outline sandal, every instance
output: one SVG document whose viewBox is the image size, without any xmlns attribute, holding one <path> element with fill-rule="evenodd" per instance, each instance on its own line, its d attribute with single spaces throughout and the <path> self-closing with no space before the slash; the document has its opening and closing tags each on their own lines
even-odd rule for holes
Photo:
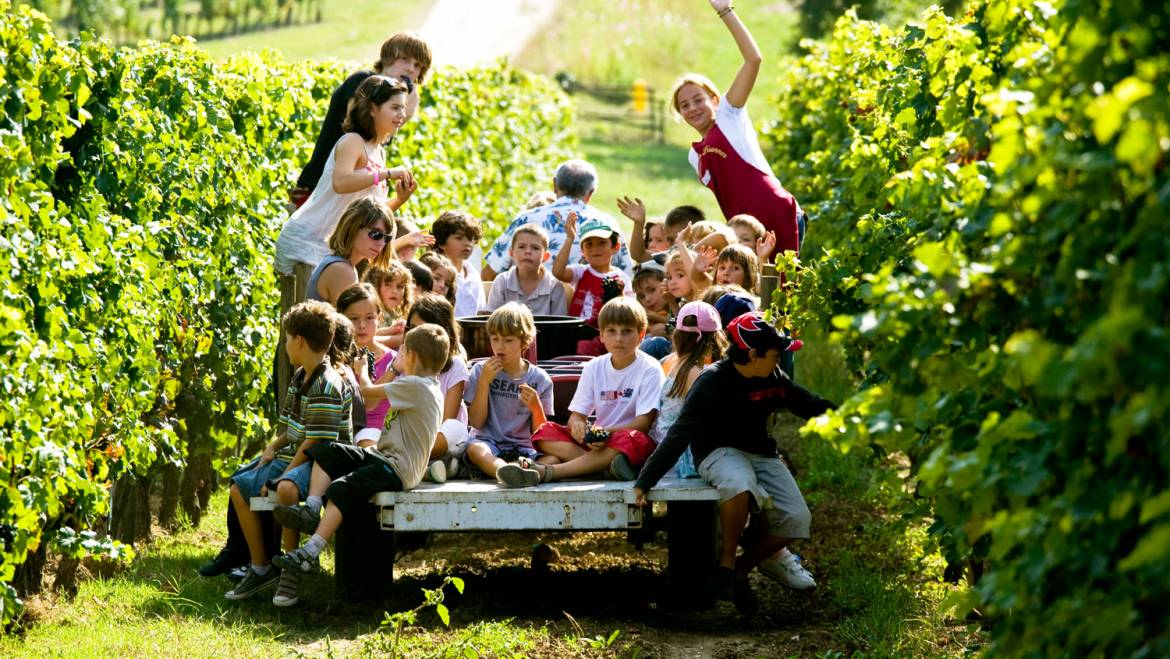
<svg viewBox="0 0 1170 659">
<path fill-rule="evenodd" d="M 508 463 L 497 468 L 497 480 L 507 488 L 533 487 L 541 482 L 541 475 L 537 470 L 523 467 L 515 463 Z"/>
<path fill-rule="evenodd" d="M 539 475 L 539 484 L 547 483 L 552 481 L 553 471 L 552 466 L 539 463 L 529 458 L 523 456 L 518 458 L 516 462 L 521 468 L 536 471 Z"/>
</svg>

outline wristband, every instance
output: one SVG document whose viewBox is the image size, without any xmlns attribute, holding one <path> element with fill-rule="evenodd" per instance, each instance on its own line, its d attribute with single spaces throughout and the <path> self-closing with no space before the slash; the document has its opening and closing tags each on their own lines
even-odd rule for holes
<svg viewBox="0 0 1170 659">
<path fill-rule="evenodd" d="M 729 6 L 721 11 L 717 12 L 717 16 L 721 18 L 725 17 L 728 14 L 734 11 L 734 6 Z"/>
</svg>

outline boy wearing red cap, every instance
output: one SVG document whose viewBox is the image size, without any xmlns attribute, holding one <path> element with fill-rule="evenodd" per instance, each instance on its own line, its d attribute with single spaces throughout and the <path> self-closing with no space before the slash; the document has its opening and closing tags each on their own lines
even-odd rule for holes
<svg viewBox="0 0 1170 659">
<path fill-rule="evenodd" d="M 738 316 L 726 327 L 730 343 L 725 358 L 706 370 L 697 378 L 676 421 L 641 471 L 633 492 L 638 504 L 645 502 L 645 495 L 674 464 L 689 444 L 701 476 L 719 491 L 722 547 L 713 590 L 719 599 L 731 599 L 741 612 L 751 614 L 759 607 L 748 581 L 748 575 L 758 564 L 796 540 L 808 538 L 811 516 L 794 478 L 779 457 L 775 440 L 768 433 L 768 420 L 773 412 L 786 408 L 802 418 L 810 418 L 836 408 L 834 404 L 796 385 L 777 367 L 782 352 L 799 349 L 802 344 L 778 333 L 757 311 Z M 742 544 L 744 553 L 736 558 L 736 546 Z"/>
</svg>

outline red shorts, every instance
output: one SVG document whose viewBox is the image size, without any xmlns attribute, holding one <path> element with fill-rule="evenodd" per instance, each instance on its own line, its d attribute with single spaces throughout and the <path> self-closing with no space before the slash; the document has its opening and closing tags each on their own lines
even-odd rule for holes
<svg viewBox="0 0 1170 659">
<path fill-rule="evenodd" d="M 618 430 L 611 434 L 606 446 L 614 449 L 626 456 L 633 468 L 644 464 L 655 448 L 653 441 L 643 431 L 633 430 Z M 550 442 L 569 442 L 589 451 L 589 445 L 575 440 L 571 435 L 567 427 L 550 421 L 543 424 L 533 433 L 532 439 L 534 443 L 543 441 Z"/>
</svg>

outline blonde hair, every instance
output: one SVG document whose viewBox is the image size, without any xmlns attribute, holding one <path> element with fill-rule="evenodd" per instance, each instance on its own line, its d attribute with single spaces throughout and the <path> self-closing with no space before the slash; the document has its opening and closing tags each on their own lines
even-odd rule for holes
<svg viewBox="0 0 1170 659">
<path fill-rule="evenodd" d="M 387 226 L 387 238 L 379 255 L 369 263 L 373 267 L 385 267 L 394 257 L 392 246 L 395 223 L 393 212 L 386 203 L 373 197 L 364 197 L 349 204 L 342 214 L 328 240 L 328 246 L 333 253 L 348 258 L 360 231 L 369 229 L 381 221 Z"/>
<path fill-rule="evenodd" d="M 545 191 L 543 192 L 535 192 L 529 197 L 525 204 L 525 210 L 533 210 L 533 209 L 549 205 L 556 201 L 556 195 L 551 192 Z"/>
<path fill-rule="evenodd" d="M 547 232 L 537 224 L 533 223 L 528 223 L 517 228 L 513 233 L 510 246 L 514 248 L 516 240 L 519 236 L 524 234 L 533 236 L 540 240 L 546 250 L 549 245 L 549 237 Z"/>
<path fill-rule="evenodd" d="M 720 232 L 720 227 L 714 222 L 708 220 L 704 220 L 690 224 L 690 232 L 687 237 L 687 241 L 688 246 L 696 245 L 704 239 L 713 234 Z"/>
<path fill-rule="evenodd" d="M 443 367 L 450 353 L 451 341 L 446 331 L 438 324 L 426 323 L 413 328 L 406 333 L 403 344 L 404 349 L 414 354 L 419 367 L 414 375 L 431 376 L 438 374 Z"/>
<path fill-rule="evenodd" d="M 728 246 L 719 253 L 716 263 L 730 262 L 739 265 L 744 272 L 743 288 L 749 291 L 754 291 L 760 275 L 760 266 L 758 258 L 753 250 L 744 245 L 736 243 Z"/>
<path fill-rule="evenodd" d="M 727 226 L 733 229 L 740 226 L 745 227 L 753 233 L 755 241 L 763 238 L 766 232 L 766 228 L 758 219 L 751 215 L 747 214 L 738 214 L 727 220 Z M 748 246 L 754 248 L 754 244 Z"/>
<path fill-rule="evenodd" d="M 517 302 L 509 302 L 492 312 L 488 319 L 486 327 L 489 336 L 493 335 L 519 338 L 525 350 L 536 337 L 536 331 L 533 314 L 529 308 Z"/>
<path fill-rule="evenodd" d="M 397 318 L 403 318 L 413 303 L 413 276 L 409 268 L 397 260 L 388 262 L 385 267 L 373 267 L 364 275 L 363 280 L 371 284 L 378 293 L 377 305 L 383 312 L 388 313 Z M 393 282 L 399 279 L 403 280 L 404 292 L 402 301 L 397 309 L 390 309 L 385 307 L 381 297 L 381 288 L 383 284 Z"/>
<path fill-rule="evenodd" d="M 669 279 L 671 269 L 676 268 L 682 270 L 684 274 L 684 278 L 691 290 L 689 297 L 693 297 L 695 293 L 694 283 L 691 281 L 689 273 L 683 263 L 682 259 L 681 252 L 677 250 L 672 250 L 664 265 L 666 272 L 667 279 Z"/>
<path fill-rule="evenodd" d="M 674 117 L 676 122 L 681 120 L 681 113 L 678 107 L 678 94 L 682 87 L 688 84 L 694 84 L 702 88 L 712 97 L 717 99 L 721 96 L 717 87 L 707 76 L 696 73 L 687 73 L 676 80 L 673 86 L 668 102 L 668 110 Z"/>
<path fill-rule="evenodd" d="M 648 326 L 647 316 L 642 306 L 628 297 L 623 296 L 609 300 L 602 308 L 598 317 L 598 327 L 603 330 L 608 326 L 621 327 L 632 327 L 644 332 Z"/>
</svg>

